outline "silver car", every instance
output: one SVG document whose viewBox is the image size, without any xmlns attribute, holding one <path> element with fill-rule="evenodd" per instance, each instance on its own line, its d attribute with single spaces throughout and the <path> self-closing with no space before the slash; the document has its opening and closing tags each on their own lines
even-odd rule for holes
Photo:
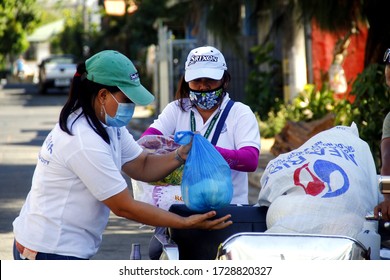
<svg viewBox="0 0 390 280">
<path fill-rule="evenodd" d="M 39 66 L 39 73 L 38 77 L 39 81 L 39 90 L 40 94 L 46 94 L 48 89 L 51 88 L 65 89 L 70 87 L 72 79 L 76 71 L 77 67 L 77 60 L 75 56 L 71 55 L 53 55 L 43 60 Z"/>
</svg>

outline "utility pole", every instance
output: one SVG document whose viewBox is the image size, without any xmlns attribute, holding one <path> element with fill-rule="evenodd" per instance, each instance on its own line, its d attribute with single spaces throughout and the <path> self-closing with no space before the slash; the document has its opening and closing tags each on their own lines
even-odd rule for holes
<svg viewBox="0 0 390 280">
<path fill-rule="evenodd" d="M 90 50 L 88 37 L 89 31 L 89 18 L 87 4 L 87 0 L 81 0 L 82 2 L 82 9 L 83 29 L 83 40 L 82 44 L 83 50 L 83 54 L 84 58 L 88 57 L 89 55 Z"/>
</svg>

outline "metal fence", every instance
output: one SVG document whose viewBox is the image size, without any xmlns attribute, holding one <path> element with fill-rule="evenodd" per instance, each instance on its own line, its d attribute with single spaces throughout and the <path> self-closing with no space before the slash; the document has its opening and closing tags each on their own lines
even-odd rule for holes
<svg viewBox="0 0 390 280">
<path fill-rule="evenodd" d="M 248 80 L 250 71 L 251 71 L 252 58 L 250 50 L 257 42 L 255 37 L 245 36 L 240 39 L 240 48 L 239 53 L 228 47 L 222 47 L 218 48 L 223 52 L 228 68 L 228 70 L 231 75 L 232 79 L 228 91 L 231 98 L 237 101 L 245 102 L 246 95 L 245 90 L 246 84 Z"/>
<path fill-rule="evenodd" d="M 155 91 L 157 95 L 157 102 L 156 107 L 159 114 L 168 103 L 172 101 L 177 88 L 177 84 L 184 73 L 185 61 L 190 50 L 199 46 L 197 40 L 183 39 L 177 40 L 172 37 L 172 33 L 164 26 L 159 26 L 159 44 L 156 51 L 155 70 Z M 221 44 L 214 45 L 221 50 L 224 55 L 228 66 L 228 70 L 232 78 L 229 88 L 229 95 L 235 100 L 245 102 L 245 87 L 249 76 L 251 60 L 250 48 L 256 44 L 256 37 L 246 36 L 240 39 L 240 49 L 238 53 L 228 46 L 218 46 Z"/>
</svg>

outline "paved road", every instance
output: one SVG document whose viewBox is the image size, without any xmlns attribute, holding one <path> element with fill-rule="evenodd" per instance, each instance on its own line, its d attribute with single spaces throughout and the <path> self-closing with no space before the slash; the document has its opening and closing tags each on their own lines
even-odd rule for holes
<svg viewBox="0 0 390 280">
<path fill-rule="evenodd" d="M 13 240 L 12 227 L 12 222 L 18 214 L 31 185 L 31 180 L 35 166 L 37 154 L 44 139 L 56 122 L 58 118 L 60 110 L 66 99 L 66 92 L 51 92 L 46 96 L 38 95 L 35 87 L 31 85 L 7 85 L 0 89 L 0 214 L 0 259 L 5 260 L 12 259 L 12 244 Z M 138 223 L 111 215 L 108 225 L 104 233 L 102 246 L 97 254 L 93 259 L 101 260 L 129 259 L 131 243 L 140 243 L 142 258 L 148 260 L 147 247 L 153 231 L 148 227 L 143 227 Z M 134 117 L 129 129 L 137 140 L 143 128 L 151 122 L 151 118 L 146 115 L 147 111 L 137 107 Z M 253 182 L 250 192 L 250 202 L 252 203 L 256 200 L 258 193 L 257 183 L 261 172 L 261 167 L 258 172 L 253 173 L 251 177 Z M 266 151 L 262 151 L 264 160 L 269 156 Z"/>
</svg>

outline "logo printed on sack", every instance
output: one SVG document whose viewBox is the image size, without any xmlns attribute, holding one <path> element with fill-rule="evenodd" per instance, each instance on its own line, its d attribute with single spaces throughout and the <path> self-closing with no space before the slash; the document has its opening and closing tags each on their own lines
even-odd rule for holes
<svg viewBox="0 0 390 280">
<path fill-rule="evenodd" d="M 153 188 L 152 195 L 153 203 L 151 203 L 157 207 L 167 210 L 169 209 L 169 207 L 173 204 L 183 204 L 184 202 L 182 197 L 180 194 L 180 187 L 178 186 L 168 185 L 170 186 L 154 186 Z"/>
<path fill-rule="evenodd" d="M 188 65 L 189 66 L 196 63 L 197 62 L 206 62 L 204 61 L 213 62 L 218 62 L 218 58 L 217 56 L 209 55 L 195 55 L 191 57 L 189 62 Z"/>
<path fill-rule="evenodd" d="M 345 193 L 349 189 L 350 183 L 347 175 L 345 171 L 338 165 L 332 162 L 325 160 L 316 160 L 313 165 L 313 170 L 309 167 L 309 163 L 305 164 L 294 171 L 294 184 L 303 188 L 308 195 L 316 196 L 321 195 L 322 198 L 326 198 L 335 197 L 339 196 Z"/>
<path fill-rule="evenodd" d="M 356 152 L 353 146 L 342 144 L 344 143 L 337 143 L 318 141 L 311 146 L 300 150 L 291 151 L 287 156 L 281 158 L 277 158 L 269 163 L 266 168 L 268 175 L 262 177 L 262 186 L 264 187 L 268 184 L 270 177 L 277 176 L 276 174 L 280 172 L 284 172 L 291 169 L 295 170 L 299 166 L 309 161 L 311 157 L 315 156 L 318 157 L 323 157 L 326 159 L 334 158 L 335 162 L 343 161 L 356 166 L 359 166 L 355 158 L 355 154 Z"/>
<path fill-rule="evenodd" d="M 330 157 L 334 157 L 336 162 L 337 161 L 342 159 L 352 163 L 356 166 L 359 164 L 356 161 L 355 156 L 356 150 L 351 146 L 347 146 L 341 143 L 330 143 L 319 141 L 313 145 L 303 150 L 299 150 L 290 152 L 287 157 L 281 159 L 277 159 L 272 162 L 273 163 L 266 167 L 270 174 L 273 174 L 286 169 L 293 168 L 307 161 L 310 156 L 315 156 L 328 158 Z"/>
</svg>

